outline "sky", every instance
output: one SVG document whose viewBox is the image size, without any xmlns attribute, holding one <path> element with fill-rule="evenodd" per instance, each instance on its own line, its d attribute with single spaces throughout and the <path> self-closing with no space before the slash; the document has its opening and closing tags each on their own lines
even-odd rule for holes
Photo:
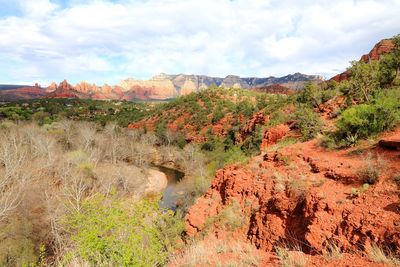
<svg viewBox="0 0 400 267">
<path fill-rule="evenodd" d="M 358 60 L 362 54 L 369 52 L 375 43 L 384 38 L 388 38 L 400 33 L 400 0 L 215 0 L 83 0 L 0 0 L 0 83 L 15 84 L 30 84 L 37 82 L 44 85 L 66 79 L 72 83 L 83 81 L 99 84 L 117 84 L 120 80 L 128 78 L 147 79 L 159 73 L 179 74 L 200 74 L 221 77 L 231 74 L 246 77 L 282 76 L 297 72 L 322 75 L 327 78 L 346 69 L 350 60 Z"/>
</svg>

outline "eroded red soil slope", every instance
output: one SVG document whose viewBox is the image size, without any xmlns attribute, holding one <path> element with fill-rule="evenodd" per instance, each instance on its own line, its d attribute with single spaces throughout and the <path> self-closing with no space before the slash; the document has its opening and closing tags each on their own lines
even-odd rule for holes
<svg viewBox="0 0 400 267">
<path fill-rule="evenodd" d="M 400 174 L 400 151 L 383 149 L 377 145 L 366 142 L 357 148 L 335 151 L 328 151 L 318 146 L 318 139 L 307 142 L 294 144 L 276 151 L 270 151 L 252 159 L 248 164 L 230 166 L 218 171 L 208 192 L 193 205 L 186 216 L 188 234 L 194 236 L 203 231 L 207 230 L 208 235 L 225 238 L 227 232 L 216 224 L 210 232 L 209 219 L 215 217 L 234 202 L 238 203 L 246 222 L 241 228 L 235 231 L 236 235 L 248 241 L 261 250 L 269 253 L 282 244 L 296 247 L 305 253 L 308 260 L 308 266 L 384 266 L 371 262 L 365 255 L 373 245 L 390 249 L 396 253 L 400 253 L 400 211 L 399 188 L 395 178 Z M 333 245 L 346 254 L 339 262 L 331 262 L 324 257 Z M 369 168 L 376 170 L 379 176 L 378 181 L 368 187 L 363 185 L 365 181 L 364 171 Z M 271 134 L 270 142 L 264 142 L 263 149 L 268 149 L 281 133 L 289 131 L 281 125 L 276 134 Z M 400 128 L 395 131 L 380 136 L 389 140 L 400 140 Z"/>
</svg>

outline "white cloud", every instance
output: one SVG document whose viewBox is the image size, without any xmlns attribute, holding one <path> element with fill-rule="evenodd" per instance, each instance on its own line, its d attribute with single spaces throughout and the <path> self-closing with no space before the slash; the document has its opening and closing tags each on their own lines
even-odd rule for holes
<svg viewBox="0 0 400 267">
<path fill-rule="evenodd" d="M 139 0 L 103 1 L 98 0 L 74 1 L 62 6 L 48 0 L 18 0 L 23 15 L 0 18 L 0 76 L 4 81 L 11 82 L 42 79 L 47 81 L 67 78 L 75 82 L 83 79 L 99 83 L 106 82 L 115 83 L 120 79 L 130 76 L 145 78 L 160 72 L 205 74 L 217 76 L 236 74 L 243 76 L 258 76 L 281 75 L 297 72 L 332 75 L 339 70 L 345 69 L 350 60 L 357 59 L 378 41 L 400 32 L 399 0 L 380 1 L 376 0 L 355 1 L 343 0 L 332 1 L 260 0 L 151 0 L 143 1 Z"/>
<path fill-rule="evenodd" d="M 58 7 L 58 5 L 49 1 L 50 0 L 19 0 L 17 1 L 21 9 L 27 17 L 38 18 L 49 15 L 51 12 L 55 11 Z"/>
</svg>

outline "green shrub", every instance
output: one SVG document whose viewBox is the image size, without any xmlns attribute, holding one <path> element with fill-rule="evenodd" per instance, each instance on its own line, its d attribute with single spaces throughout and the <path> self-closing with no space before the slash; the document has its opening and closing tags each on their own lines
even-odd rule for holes
<svg viewBox="0 0 400 267">
<path fill-rule="evenodd" d="M 336 124 L 338 129 L 337 134 L 339 138 L 343 139 L 350 135 L 355 136 L 358 138 L 366 138 L 368 137 L 390 129 L 398 123 L 400 118 L 400 89 L 392 90 L 385 95 L 380 96 L 369 104 L 363 104 L 349 108 L 343 112 Z"/>
<path fill-rule="evenodd" d="M 223 106 L 221 105 L 217 105 L 215 109 L 214 110 L 212 119 L 212 123 L 214 124 L 220 121 L 224 116 L 223 110 Z"/>
<path fill-rule="evenodd" d="M 71 250 L 67 252 L 64 258 L 64 265 L 74 259 L 81 259 L 94 266 L 158 266 L 163 265 L 167 262 L 168 254 L 176 248 L 177 241 L 184 229 L 184 225 L 179 215 L 174 215 L 172 211 L 164 211 L 159 209 L 157 200 L 143 200 L 132 205 L 127 208 L 119 201 L 99 196 L 85 201 L 82 211 L 69 214 L 65 219 L 64 224 L 72 242 Z"/>
<path fill-rule="evenodd" d="M 248 156 L 258 155 L 260 152 L 260 147 L 262 142 L 263 136 L 263 127 L 259 125 L 257 125 L 251 136 L 250 136 L 245 140 L 241 146 L 242 151 Z"/>
<path fill-rule="evenodd" d="M 322 128 L 322 122 L 319 116 L 310 108 L 304 106 L 300 106 L 296 111 L 293 116 L 293 118 L 297 121 L 297 125 L 299 129 L 302 136 L 302 141 L 306 141 L 316 137 L 317 134 L 321 132 Z"/>
<path fill-rule="evenodd" d="M 289 116 L 284 113 L 281 109 L 279 109 L 275 111 L 270 115 L 270 119 L 268 122 L 268 126 L 274 126 L 287 122 L 290 118 Z"/>
<path fill-rule="evenodd" d="M 256 96 L 256 105 L 258 110 L 260 110 L 264 108 L 268 105 L 267 96 L 267 94 L 262 93 Z"/>
<path fill-rule="evenodd" d="M 348 69 L 350 72 L 350 79 L 348 84 L 348 88 L 347 92 L 345 92 L 347 96 L 352 98 L 361 103 L 365 102 L 369 102 L 373 97 L 380 89 L 379 76 L 379 63 L 376 61 L 371 61 L 367 63 L 355 61 L 351 62 L 352 66 Z"/>
<path fill-rule="evenodd" d="M 165 135 L 167 130 L 167 125 L 165 121 L 159 121 L 156 126 L 155 128 L 155 132 L 156 136 L 160 139 L 159 140 L 163 141 L 165 139 Z"/>
<path fill-rule="evenodd" d="M 322 90 L 319 86 L 314 84 L 310 82 L 309 82 L 305 85 L 304 89 L 299 92 L 298 99 L 299 102 L 302 103 L 309 105 L 312 107 L 318 107 L 323 102 L 322 95 Z"/>
<path fill-rule="evenodd" d="M 254 113 L 255 109 L 254 105 L 248 100 L 247 99 L 238 103 L 236 107 L 236 113 L 238 114 L 242 114 L 246 117 L 248 118 L 249 117 Z"/>
<path fill-rule="evenodd" d="M 381 86 L 386 87 L 395 84 L 399 85 L 397 80 L 400 73 L 400 34 L 397 35 L 393 37 L 393 41 L 395 45 L 395 49 L 390 53 L 388 53 L 382 56 L 379 63 L 379 77 Z"/>
</svg>

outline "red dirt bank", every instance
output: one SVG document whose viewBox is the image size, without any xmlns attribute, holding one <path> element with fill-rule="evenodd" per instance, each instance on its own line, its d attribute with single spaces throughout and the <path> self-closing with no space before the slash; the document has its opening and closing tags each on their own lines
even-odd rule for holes
<svg viewBox="0 0 400 267">
<path fill-rule="evenodd" d="M 233 201 L 238 201 L 243 213 L 247 215 L 247 222 L 237 233 L 244 239 L 249 241 L 258 248 L 266 252 L 272 251 L 276 245 L 296 243 L 306 254 L 309 260 L 307 266 L 330 266 L 322 255 L 327 253 L 329 246 L 334 244 L 342 251 L 348 253 L 340 262 L 335 261 L 331 266 L 384 266 L 372 262 L 366 258 L 361 258 L 362 253 L 368 252 L 373 244 L 390 249 L 400 254 L 400 213 L 399 190 L 394 180 L 394 175 L 400 173 L 400 166 L 399 162 L 400 152 L 396 150 L 385 150 L 377 146 L 367 146 L 363 149 L 350 149 L 339 151 L 327 151 L 317 146 L 317 140 L 296 144 L 254 158 L 245 166 L 232 165 L 218 171 L 209 191 L 192 206 L 186 217 L 187 230 L 189 235 L 193 236 L 203 230 L 207 219 L 217 214 Z M 382 165 L 379 181 L 357 197 L 352 192 L 362 186 L 363 182 L 359 174 L 360 170 L 365 169 L 367 154 L 371 154 L 372 162 Z M 269 140 L 277 140 L 288 129 L 280 125 Z M 400 128 L 383 136 L 389 139 L 400 139 Z M 224 230 L 217 227 L 209 234 L 223 237 Z M 272 142 L 264 142 L 264 148 L 269 146 Z"/>
</svg>

